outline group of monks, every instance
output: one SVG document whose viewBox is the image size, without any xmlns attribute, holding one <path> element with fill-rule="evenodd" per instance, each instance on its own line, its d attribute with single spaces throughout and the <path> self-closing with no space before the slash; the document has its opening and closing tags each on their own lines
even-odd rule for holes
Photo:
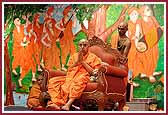
<svg viewBox="0 0 168 115">
<path fill-rule="evenodd" d="M 14 59 L 12 63 L 12 71 L 15 75 L 19 75 L 18 74 L 15 69 L 19 66 L 20 66 L 20 77 L 18 81 L 19 82 L 19 86 L 22 87 L 22 80 L 27 73 L 28 73 L 31 68 L 32 70 L 32 81 L 36 81 L 35 75 L 36 71 L 36 67 L 38 64 L 38 71 L 41 71 L 40 65 L 49 70 L 54 68 L 57 69 L 63 69 L 66 64 L 67 57 L 69 54 L 71 55 L 76 52 L 75 45 L 74 47 L 73 41 L 74 37 L 72 31 L 72 20 L 69 20 L 69 13 L 72 9 L 72 7 L 68 5 L 65 9 L 64 7 L 63 15 L 64 17 L 58 22 L 52 17 L 54 13 L 54 6 L 50 6 L 47 11 L 44 19 L 44 23 L 42 25 L 39 21 L 40 15 L 38 13 L 34 15 L 32 23 L 28 22 L 24 25 L 20 23 L 20 21 L 19 17 L 15 17 L 14 20 L 15 27 L 13 31 L 13 55 Z M 60 49 L 57 45 L 56 42 L 60 42 L 61 51 Z M 61 31 L 63 34 L 63 36 L 60 36 Z"/>
<path fill-rule="evenodd" d="M 20 23 L 19 18 L 15 18 L 14 23 L 16 27 L 13 32 L 14 38 L 13 53 L 14 59 L 12 65 L 13 73 L 16 74 L 15 68 L 20 64 L 21 72 L 20 70 L 21 75 L 19 79 L 19 85 L 22 86 L 21 82 L 23 78 L 30 68 L 32 69 L 32 81 L 36 81 L 35 75 L 36 69 L 37 64 L 40 70 L 40 66 L 42 61 L 44 68 L 50 70 L 54 68 L 61 69 L 66 63 L 66 59 L 68 54 L 70 54 L 70 58 L 68 64 L 68 69 L 65 76 L 55 77 L 49 80 L 48 85 L 48 92 L 51 97 L 51 101 L 47 102 L 47 107 L 53 107 L 58 110 L 69 110 L 74 100 L 80 97 L 87 84 L 89 80 L 90 75 L 94 69 L 97 69 L 101 64 L 101 60 L 97 56 L 93 54 L 88 51 L 89 45 L 87 40 L 81 40 L 78 45 L 79 49 L 79 53 L 75 53 L 76 51 L 73 42 L 74 37 L 72 31 L 72 20 L 68 20 L 68 14 L 71 9 L 71 6 L 68 6 L 64 9 L 63 14 L 64 16 L 61 21 L 57 23 L 55 19 L 52 18 L 54 7 L 48 8 L 45 19 L 43 24 L 39 24 L 39 14 L 34 15 L 33 23 L 29 24 L 26 29 L 27 35 L 24 34 L 24 27 Z M 150 47 L 146 51 L 142 53 L 137 51 L 137 47 L 141 47 L 138 43 L 139 39 L 142 35 L 146 35 L 145 40 L 147 41 L 158 40 L 157 30 L 160 26 L 156 19 L 152 14 L 151 9 L 146 4 L 140 8 L 132 7 L 127 10 L 130 20 L 127 22 L 123 22 L 118 25 L 118 31 L 119 35 L 113 36 L 111 42 L 112 47 L 118 49 L 123 56 L 128 58 L 128 68 L 133 72 L 132 76 L 134 77 L 140 74 L 140 77 L 148 77 L 150 82 L 155 82 L 156 80 L 155 76 L 160 74 L 160 72 L 155 72 L 159 55 L 157 43 Z M 61 49 L 61 54 L 60 49 L 56 46 L 56 41 L 60 43 Z M 63 30 L 63 36 L 60 36 L 60 34 Z M 40 106 L 39 101 L 37 106 Z M 140 20 L 139 15 L 141 15 L 141 19 Z M 28 106 L 34 105 L 27 102 L 31 105 Z M 128 32 L 128 35 L 125 33 Z M 62 64 L 59 63 L 62 62 Z"/>
<path fill-rule="evenodd" d="M 140 74 L 141 79 L 142 78 L 147 77 L 151 83 L 155 82 L 156 80 L 155 76 L 162 74 L 162 72 L 155 72 L 155 68 L 156 69 L 159 56 L 158 45 L 158 40 L 160 39 L 158 35 L 158 28 L 161 28 L 158 22 L 154 16 L 153 15 L 152 9 L 147 5 L 144 5 L 139 8 L 135 7 L 132 7 L 127 10 L 128 16 L 129 14 L 128 26 L 128 30 L 127 35 L 131 43 L 131 46 L 129 50 L 128 57 L 128 67 L 132 74 L 133 79 L 134 78 Z M 148 47 L 146 51 L 144 52 L 140 52 L 136 49 L 139 47 L 141 47 L 141 45 L 139 41 L 142 36 L 145 36 L 145 40 L 143 40 L 147 43 Z M 118 35 L 113 34 L 112 37 L 111 43 L 112 47 L 116 48 L 118 46 L 117 42 L 120 41 L 121 41 L 118 36 Z M 138 84 L 134 84 L 137 86 L 138 86 Z M 141 18 L 138 17 L 142 16 L 141 17 Z"/>
</svg>

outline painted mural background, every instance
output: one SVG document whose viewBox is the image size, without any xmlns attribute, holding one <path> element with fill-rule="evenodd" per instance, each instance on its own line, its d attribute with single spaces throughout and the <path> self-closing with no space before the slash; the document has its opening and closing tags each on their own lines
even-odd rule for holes
<svg viewBox="0 0 168 115">
<path fill-rule="evenodd" d="M 44 13 L 47 9 L 48 7 L 53 6 L 54 6 L 55 10 L 54 16 L 53 16 L 56 21 L 58 21 L 63 17 L 62 13 L 63 9 L 68 5 L 66 4 L 58 4 L 60 5 L 54 4 L 48 4 L 50 5 L 44 4 L 39 4 L 37 5 L 33 4 L 29 5 L 25 4 L 17 5 L 12 5 L 8 4 L 4 6 L 4 23 L 6 27 L 6 29 L 4 32 L 4 41 L 9 35 L 8 48 L 10 60 L 10 69 L 12 64 L 13 56 L 12 58 L 13 40 L 12 31 L 14 27 L 12 20 L 15 14 L 21 17 L 23 16 L 21 15 L 26 15 L 29 13 L 33 14 L 29 18 L 30 21 L 32 21 L 33 15 L 38 12 L 39 12 L 43 15 L 40 16 L 40 23 L 44 23 Z M 134 88 L 134 90 L 133 94 L 135 98 L 140 98 L 155 97 L 157 100 L 159 104 L 159 108 L 164 108 L 164 84 L 159 80 L 165 75 L 161 74 L 163 75 L 157 77 L 157 82 L 156 82 L 152 84 L 146 79 L 142 79 L 138 76 L 133 80 L 140 84 L 140 87 Z M 79 32 L 81 28 L 80 23 L 90 19 L 93 18 L 92 13 L 98 9 L 102 5 L 100 4 L 89 5 L 85 4 L 78 4 L 76 5 L 71 5 L 75 8 L 77 6 L 78 6 L 80 10 L 76 13 L 77 19 L 77 23 L 75 28 L 73 28 L 73 33 L 76 34 L 76 39 L 74 40 L 74 44 L 78 44 L 77 43 L 83 36 L 87 36 L 82 32 Z M 108 4 L 108 9 L 106 10 L 106 14 L 102 14 L 107 17 L 106 18 L 106 22 L 103 22 L 105 29 L 106 28 L 110 26 L 114 23 L 115 23 L 118 18 L 120 13 L 123 8 L 124 4 Z M 21 88 L 18 87 L 18 77 L 14 77 L 14 76 L 15 75 L 11 74 L 13 90 L 19 94 L 21 93 L 25 94 L 29 92 L 29 89 L 32 85 L 31 79 L 32 75 L 31 74 L 31 69 L 30 71 L 24 78 L 22 84 L 23 82 L 23 87 Z M 157 66 L 156 71 L 160 71 L 164 72 L 164 40 L 164 36 L 162 36 L 162 37 L 158 43 L 159 47 L 159 58 Z M 159 22 L 161 26 L 164 26 L 164 5 L 162 4 L 156 4 L 152 5 L 155 16 Z M 4 95 L 6 92 L 6 73 L 4 76 Z M 111 36 L 111 35 L 109 35 L 107 40 L 105 41 L 110 44 Z M 141 4 L 133 4 L 133 6 L 141 7 Z M 129 20 L 128 14 L 126 14 L 126 16 L 125 20 Z M 21 18 L 21 23 L 24 24 L 25 20 Z M 87 12 L 86 11 L 85 9 L 91 10 Z M 102 30 L 95 30 L 98 31 L 104 31 Z M 17 71 L 19 71 L 19 68 L 17 68 Z M 57 44 L 58 46 L 59 48 L 59 44 Z M 19 101 L 19 97 L 18 95 L 18 99 Z M 35 74 L 38 75 L 38 73 Z M 25 9 L 27 10 L 22 10 Z M 17 100 L 16 98 L 15 101 Z"/>
</svg>

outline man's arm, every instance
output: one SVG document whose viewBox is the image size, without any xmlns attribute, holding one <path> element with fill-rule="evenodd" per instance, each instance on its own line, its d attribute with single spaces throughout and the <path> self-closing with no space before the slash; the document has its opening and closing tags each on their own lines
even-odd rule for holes
<svg viewBox="0 0 168 115">
<path fill-rule="evenodd" d="M 124 50 L 124 54 L 123 54 L 126 58 L 128 54 L 131 46 L 131 44 L 130 39 L 126 45 L 126 48 Z"/>
<path fill-rule="evenodd" d="M 65 29 L 66 28 L 61 28 L 60 26 L 62 22 L 61 21 L 57 23 L 56 22 L 55 27 L 61 31 L 64 31 Z"/>
<path fill-rule="evenodd" d="M 47 34 L 43 35 L 43 36 L 41 40 L 42 44 L 47 47 L 51 47 L 51 45 L 46 43 L 44 40 L 44 38 L 45 40 L 48 35 L 49 34 Z"/>
<path fill-rule="evenodd" d="M 92 72 L 94 69 L 88 64 L 84 61 L 81 62 L 81 63 L 85 69 L 86 69 L 89 74 L 92 74 Z"/>
</svg>

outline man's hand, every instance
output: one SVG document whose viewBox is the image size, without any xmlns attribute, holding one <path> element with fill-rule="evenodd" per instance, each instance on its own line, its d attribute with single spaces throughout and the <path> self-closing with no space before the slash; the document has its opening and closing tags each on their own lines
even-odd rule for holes
<svg viewBox="0 0 168 115">
<path fill-rule="evenodd" d="M 83 62 L 83 52 L 81 51 L 78 52 L 78 56 L 77 61 L 70 67 L 76 67 L 77 66 Z"/>
<path fill-rule="evenodd" d="M 80 50 L 78 54 L 78 58 L 77 62 L 80 63 L 83 61 L 83 54 L 82 49 L 81 52 Z"/>
</svg>

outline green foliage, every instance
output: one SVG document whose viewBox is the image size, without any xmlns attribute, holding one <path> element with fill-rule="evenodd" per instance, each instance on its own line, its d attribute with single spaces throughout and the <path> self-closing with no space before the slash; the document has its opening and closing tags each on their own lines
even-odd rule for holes
<svg viewBox="0 0 168 115">
<path fill-rule="evenodd" d="M 76 16 L 80 23 L 82 23 L 86 18 L 86 20 L 90 20 L 92 17 L 93 12 L 94 12 L 101 6 L 103 5 L 100 4 L 77 4 L 76 7 L 77 7 Z"/>
<path fill-rule="evenodd" d="M 78 33 L 75 38 L 74 42 L 77 52 L 78 50 L 78 42 L 82 39 L 86 39 L 86 37 L 87 37 L 85 33 L 81 31 L 81 32 Z"/>
<path fill-rule="evenodd" d="M 106 25 L 106 27 L 108 27 L 115 23 L 117 20 L 122 10 L 124 5 L 122 4 L 114 4 L 110 5 L 110 6 L 107 11 Z"/>
<path fill-rule="evenodd" d="M 14 4 L 16 5 L 12 4 L 5 4 L 4 8 L 5 7 L 4 13 L 6 14 L 4 15 L 5 17 L 4 19 L 6 20 L 3 22 L 7 22 L 9 20 L 13 19 L 14 16 L 22 17 L 22 15 L 32 14 L 32 15 L 36 13 L 37 12 L 43 12 L 44 9 L 45 11 L 47 4 Z"/>
<path fill-rule="evenodd" d="M 140 87 L 134 87 L 133 94 L 135 99 L 136 98 L 152 98 L 156 99 L 157 103 L 159 108 L 163 108 L 164 106 L 164 88 L 163 84 L 158 80 L 162 77 L 164 76 L 159 76 L 155 79 L 157 79 L 157 82 L 153 83 L 150 83 L 148 79 L 146 78 L 142 79 L 138 76 L 134 79 L 134 83 L 135 82 L 140 84 Z"/>
<path fill-rule="evenodd" d="M 22 18 L 23 15 L 27 16 L 29 13 L 31 16 L 29 18 L 30 23 L 32 20 L 33 15 L 38 12 L 41 12 L 46 9 L 47 4 L 5 4 L 4 7 L 4 23 L 7 24 L 8 24 L 8 26 L 5 32 L 4 33 L 4 38 L 6 38 L 9 33 L 10 35 L 10 32 L 12 32 L 14 27 L 13 20 L 15 16 L 16 18 L 16 16 L 20 18 L 21 19 L 21 23 L 24 24 L 27 22 Z"/>
</svg>

